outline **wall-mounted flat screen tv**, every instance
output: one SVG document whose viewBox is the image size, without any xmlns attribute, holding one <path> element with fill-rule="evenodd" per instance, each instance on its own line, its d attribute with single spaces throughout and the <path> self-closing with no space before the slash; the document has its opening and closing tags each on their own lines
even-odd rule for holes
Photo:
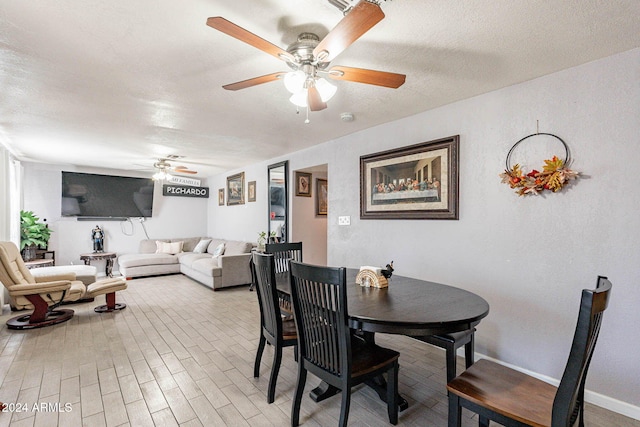
<svg viewBox="0 0 640 427">
<path fill-rule="evenodd" d="M 62 203 L 61 213 L 63 217 L 85 217 L 108 218 L 143 217 L 152 217 L 154 184 L 153 179 L 70 172 L 62 171 Z"/>
</svg>

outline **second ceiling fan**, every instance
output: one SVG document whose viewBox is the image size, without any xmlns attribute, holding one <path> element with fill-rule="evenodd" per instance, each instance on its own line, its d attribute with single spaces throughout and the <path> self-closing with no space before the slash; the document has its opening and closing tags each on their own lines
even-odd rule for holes
<svg viewBox="0 0 640 427">
<path fill-rule="evenodd" d="M 289 72 L 277 72 L 229 84 L 222 86 L 228 90 L 239 90 L 284 78 L 285 85 L 293 94 L 290 101 L 299 106 L 307 107 L 312 111 L 320 111 L 327 107 L 326 101 L 335 93 L 336 87 L 329 84 L 323 77 L 339 80 L 343 80 L 393 88 L 398 88 L 405 82 L 406 76 L 402 74 L 366 69 L 341 66 L 337 65 L 329 68 L 330 62 L 360 37 L 384 18 L 384 14 L 378 3 L 370 0 L 362 0 L 321 40 L 314 33 L 303 33 L 298 37 L 298 41 L 284 50 L 222 17 L 212 17 L 207 19 L 207 25 L 284 61 L 293 70 Z"/>
</svg>

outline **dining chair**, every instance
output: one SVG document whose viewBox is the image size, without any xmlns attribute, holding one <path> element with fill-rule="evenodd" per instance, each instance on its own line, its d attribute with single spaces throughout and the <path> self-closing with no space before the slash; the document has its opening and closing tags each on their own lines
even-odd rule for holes
<svg viewBox="0 0 640 427">
<path fill-rule="evenodd" d="M 566 367 L 558 387 L 552 385 L 520 372 L 487 360 L 480 360 L 447 385 L 449 393 L 449 427 L 461 425 L 461 411 L 463 407 L 479 414 L 479 426 L 488 427 L 490 419 L 505 426 L 538 426 L 567 427 L 574 426 L 577 420 L 580 427 L 584 427 L 584 388 L 587 373 L 600 328 L 603 312 L 607 307 L 612 284 L 606 277 L 599 276 L 597 288 L 593 290 L 583 289 L 577 323 Z"/>
<path fill-rule="evenodd" d="M 253 259 L 256 288 L 261 316 L 261 327 L 260 338 L 254 365 L 254 378 L 259 377 L 261 361 L 266 341 L 274 347 L 274 354 L 268 388 L 267 403 L 273 403 L 275 399 L 275 389 L 282 358 L 283 347 L 296 346 L 298 341 L 294 320 L 283 320 L 280 310 L 276 286 L 274 263 L 274 256 L 270 254 L 264 254 L 253 252 Z"/>
<path fill-rule="evenodd" d="M 302 242 L 291 242 L 289 243 L 269 243 L 265 245 L 265 253 L 274 254 L 275 274 L 281 274 L 289 271 L 289 260 L 293 260 L 301 262 L 303 261 Z M 281 308 L 288 313 L 292 313 L 291 304 L 290 300 L 287 296 L 281 295 L 279 300 Z"/>
<path fill-rule="evenodd" d="M 302 256 L 302 242 L 294 242 L 290 243 L 266 243 L 264 253 L 273 254 L 276 273 L 283 273 L 288 271 L 288 260 L 291 259 L 298 261 L 303 261 Z M 250 290 L 254 289 L 254 284 L 252 283 Z"/>
<path fill-rule="evenodd" d="M 391 424 L 398 424 L 398 387 L 399 353 L 393 350 L 381 347 L 352 335 L 348 322 L 346 269 L 315 266 L 295 261 L 290 261 L 290 278 L 291 296 L 298 336 L 298 375 L 292 407 L 291 423 L 294 427 L 299 425 L 300 406 L 308 371 L 328 384 L 341 390 L 342 395 L 339 425 L 346 426 L 348 419 L 352 387 L 363 382 L 386 373 L 386 396 L 388 417 Z"/>
</svg>

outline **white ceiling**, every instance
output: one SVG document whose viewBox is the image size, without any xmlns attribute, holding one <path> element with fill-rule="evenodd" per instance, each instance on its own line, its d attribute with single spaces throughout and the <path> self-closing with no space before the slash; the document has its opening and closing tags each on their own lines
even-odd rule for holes
<svg viewBox="0 0 640 427">
<path fill-rule="evenodd" d="M 150 167 L 156 158 L 172 154 L 184 155 L 190 166 L 207 176 L 292 152 L 380 124 L 640 46 L 640 0 L 389 0 L 380 5 L 387 16 L 331 63 L 407 74 L 406 82 L 399 90 L 337 80 L 338 92 L 323 111 L 310 113 L 311 124 L 304 124 L 304 110 L 298 116 L 281 81 L 273 82 L 235 92 L 222 90 L 222 85 L 286 69 L 286 63 L 205 25 L 207 17 L 221 16 L 285 49 L 303 31 L 316 32 L 321 38 L 343 18 L 341 12 L 326 0 L 192 0 L 187 2 L 171 0 L 1 0 L 0 5 L 0 141 L 22 160 L 48 163 L 126 169 Z M 348 124 L 340 121 L 341 112 L 352 112 L 357 120 Z"/>
</svg>

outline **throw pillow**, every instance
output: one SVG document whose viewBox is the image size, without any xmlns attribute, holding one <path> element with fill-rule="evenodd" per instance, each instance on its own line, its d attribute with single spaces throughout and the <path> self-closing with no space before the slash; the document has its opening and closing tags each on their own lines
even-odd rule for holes
<svg viewBox="0 0 640 427">
<path fill-rule="evenodd" d="M 164 242 L 156 241 L 157 248 L 156 253 L 176 254 L 182 252 L 183 241 L 173 242 Z"/>
<path fill-rule="evenodd" d="M 205 253 L 211 240 L 212 239 L 204 239 L 199 241 L 199 242 L 196 246 L 193 251 L 195 253 Z"/>
<path fill-rule="evenodd" d="M 213 254 L 213 258 L 215 258 L 224 254 L 225 249 L 225 245 L 224 243 L 220 243 L 216 248 Z"/>
</svg>

